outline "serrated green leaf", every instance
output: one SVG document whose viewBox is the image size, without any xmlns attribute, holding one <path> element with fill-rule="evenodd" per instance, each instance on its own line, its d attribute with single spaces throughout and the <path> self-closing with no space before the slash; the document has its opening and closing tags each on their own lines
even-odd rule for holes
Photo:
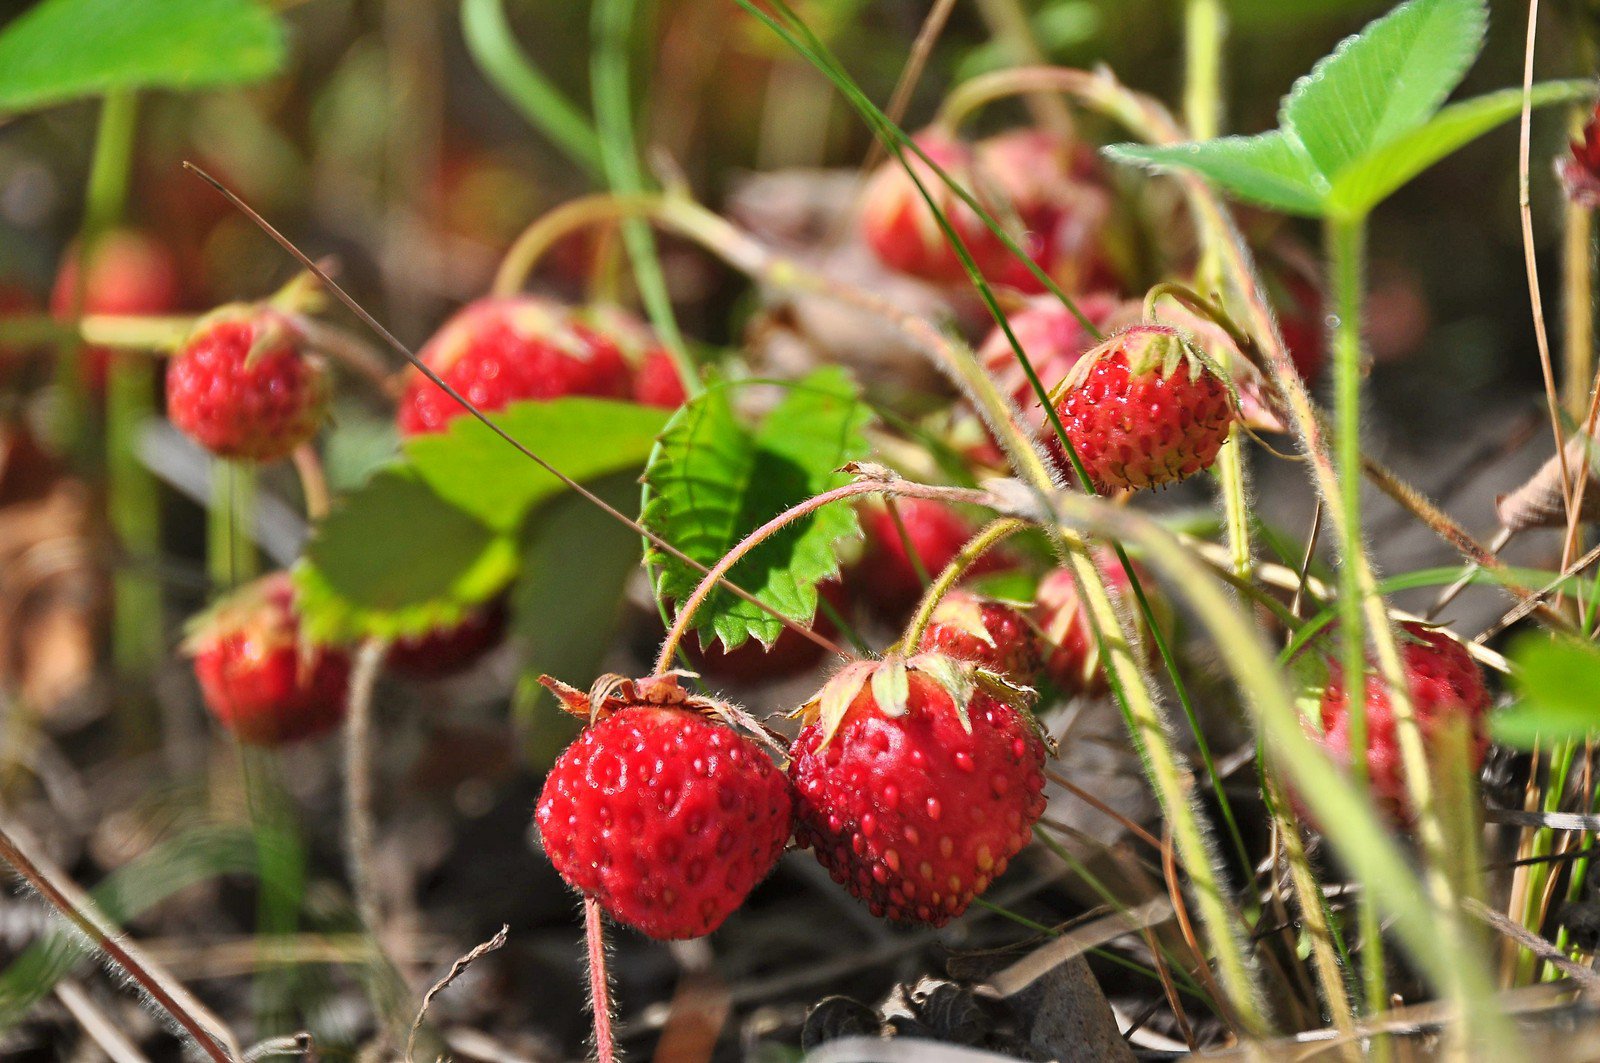
<svg viewBox="0 0 1600 1063">
<path fill-rule="evenodd" d="M 282 66 L 285 52 L 283 27 L 271 10 L 255 0 L 44 0 L 9 24 L 0 35 L 0 111 L 14 112 L 121 89 L 157 88 L 184 89 L 249 83 L 270 76 Z"/>
<path fill-rule="evenodd" d="M 1354 217 L 1364 215 L 1411 179 L 1475 139 L 1520 115 L 1523 95 L 1520 87 L 1491 93 L 1445 107 L 1428 122 L 1358 160 L 1336 176 L 1326 207 L 1331 214 Z M 1592 82 L 1575 80 L 1543 83 L 1532 88 L 1532 102 L 1535 108 L 1592 97 L 1596 91 Z"/>
<path fill-rule="evenodd" d="M 511 631 L 520 645 L 524 677 L 531 681 L 546 673 L 585 691 L 598 676 L 618 622 L 625 586 L 640 561 L 641 541 L 637 535 L 570 492 L 547 501 L 532 516 L 523 537 L 522 569 L 510 595 Z M 529 711 L 521 720 L 528 735 L 528 754 L 533 767 L 548 766 L 580 724 L 569 714 L 552 709 L 549 692 L 535 685 L 540 694 L 518 707 Z M 597 495 L 627 513 L 638 506 L 639 486 L 632 476 L 619 474 L 591 486 Z"/>
<path fill-rule="evenodd" d="M 1486 39 L 1488 14 L 1486 0 L 1410 0 L 1346 40 L 1294 85 L 1281 107 L 1280 126 L 1299 140 L 1316 166 L 1330 178 L 1355 161 L 1424 124 L 1462 80 Z"/>
<path fill-rule="evenodd" d="M 475 418 L 465 416 L 454 419 L 446 432 L 413 437 L 404 445 L 404 453 L 420 479 L 444 500 L 493 530 L 508 531 L 519 527 L 535 505 L 564 489 L 562 483 L 508 444 Z M 638 404 L 589 398 L 568 397 L 554 400 L 513 403 L 492 417 L 509 435 L 568 476 L 580 482 L 643 466 L 671 412 Z"/>
<path fill-rule="evenodd" d="M 1278 130 L 1251 137 L 1229 137 L 1208 141 L 1166 146 L 1119 144 L 1105 148 L 1105 153 L 1114 160 L 1142 165 L 1156 170 L 1191 169 L 1233 197 L 1273 209 L 1308 216 L 1320 216 L 1328 182 L 1293 138 Z"/>
<path fill-rule="evenodd" d="M 732 406 L 736 385 L 716 386 L 684 407 L 668 425 L 646 471 L 647 502 L 641 519 L 648 528 L 708 567 L 761 524 L 810 497 L 849 481 L 838 468 L 869 453 L 863 429 L 872 417 L 845 372 L 827 368 L 794 385 L 758 428 L 745 425 Z M 768 538 L 732 569 L 732 580 L 787 617 L 809 623 L 817 607 L 817 583 L 838 573 L 837 544 L 860 533 L 854 507 L 843 504 L 824 507 Z M 694 625 L 698 632 L 712 634 L 731 650 L 752 636 L 769 646 L 782 630 L 780 621 L 718 587 L 696 613 Z M 699 583 L 701 574 L 681 562 L 652 551 L 651 564 L 659 566 L 656 591 L 659 598 L 682 603 Z"/>
<path fill-rule="evenodd" d="M 1512 686 L 1518 696 L 1515 704 L 1490 716 L 1491 733 L 1498 742 L 1524 749 L 1565 739 L 1580 739 L 1600 731 L 1600 649 L 1591 643 L 1528 634 L 1512 646 Z"/>
<path fill-rule="evenodd" d="M 308 633 L 314 638 L 330 640 L 354 639 L 370 635 L 388 638 L 415 633 L 458 621 L 469 607 L 489 599 L 507 583 L 516 571 L 518 551 L 513 536 L 491 529 L 442 499 L 404 466 L 391 466 L 374 475 L 363 487 L 346 497 L 317 528 L 294 575 Z"/>
</svg>

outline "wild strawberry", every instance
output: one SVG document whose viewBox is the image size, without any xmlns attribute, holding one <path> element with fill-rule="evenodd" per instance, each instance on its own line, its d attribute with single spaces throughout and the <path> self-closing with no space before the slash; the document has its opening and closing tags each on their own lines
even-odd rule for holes
<svg viewBox="0 0 1600 1063">
<path fill-rule="evenodd" d="M 848 664 L 799 713 L 806 722 L 792 746 L 789 772 L 795 788 L 798 844 L 810 848 L 829 873 L 880 917 L 939 926 L 962 913 L 1030 840 L 1032 827 L 1044 810 L 1044 746 L 1022 704 L 1021 693 L 971 664 L 937 653 Z"/>
<path fill-rule="evenodd" d="M 334 647 L 313 645 L 302 638 L 288 574 L 278 572 L 241 589 L 196 620 L 185 646 L 192 653 L 205 704 L 211 713 L 243 742 L 258 745 L 275 745 L 317 737 L 336 728 L 345 715 L 349 667 L 348 655 Z"/>
<path fill-rule="evenodd" d="M 768 648 L 753 639 L 730 651 L 713 642 L 690 648 L 689 655 L 701 672 L 709 678 L 744 684 L 766 683 L 784 679 L 809 669 L 821 660 L 826 650 L 813 641 L 786 627 Z M 819 606 L 811 625 L 812 630 L 830 639 L 839 632 L 824 603 L 841 614 L 849 608 L 845 589 L 838 581 L 830 580 L 818 585 Z"/>
<path fill-rule="evenodd" d="M 1286 266 L 1276 274 L 1271 286 L 1281 334 L 1289 355 L 1302 379 L 1309 385 L 1315 383 L 1322 371 L 1327 355 L 1325 317 L 1323 292 L 1313 278 L 1304 272 L 1292 270 Z"/>
<path fill-rule="evenodd" d="M 1016 685 L 1030 687 L 1037 681 L 1042 665 L 1035 628 L 1023 614 L 1011 606 L 959 589 L 950 592 L 939 602 L 917 646 L 920 651 L 935 651 L 970 662 L 1003 676 Z"/>
<path fill-rule="evenodd" d="M 389 648 L 385 663 L 395 671 L 415 679 L 432 680 L 460 673 L 474 664 L 501 642 L 506 626 L 507 612 L 504 600 L 498 598 L 471 611 L 456 624 L 435 629 L 419 635 L 396 639 Z"/>
<path fill-rule="evenodd" d="M 1113 199 L 1097 178 L 1094 153 L 1081 143 L 1038 128 L 1025 128 L 1008 131 L 981 141 L 975 146 L 976 169 L 997 191 L 997 198 L 1007 206 L 1021 228 L 1020 245 L 1031 259 L 1067 292 L 1087 292 L 1116 286 L 1115 274 L 1105 253 L 1105 231 Z M 1047 290 L 1018 257 L 1007 255 L 997 273 L 990 279 L 1031 294 Z"/>
<path fill-rule="evenodd" d="M 1007 315 L 1007 323 L 1044 387 L 1050 389 L 1067 376 L 1081 357 L 1097 344 L 1093 334 L 1058 298 L 1048 295 L 1030 299 L 1024 307 Z M 978 357 L 999 388 L 1024 411 L 1033 411 L 1035 426 L 1042 428 L 1048 424 L 1045 413 L 1008 337 L 997 325 L 978 349 Z M 1102 292 L 1081 298 L 1077 305 L 1085 317 L 1102 332 L 1109 330 L 1115 321 L 1130 314 L 1129 304 Z"/>
<path fill-rule="evenodd" d="M 895 503 L 906 533 L 904 538 L 887 508 L 873 508 L 862 512 L 867 549 L 859 568 L 859 579 L 868 602 L 884 616 L 895 617 L 910 608 L 920 597 L 925 586 L 907 550 L 907 541 L 926 575 L 935 577 L 959 552 L 976 531 L 968 520 L 944 504 L 933 500 L 902 498 Z M 969 575 L 981 575 L 1007 566 L 1002 554 L 989 553 L 968 570 Z"/>
<path fill-rule="evenodd" d="M 1172 327 L 1142 323 L 1113 336 L 1079 361 L 1055 398 L 1057 414 L 1092 483 L 1099 492 L 1148 487 L 1177 482 L 1212 465 L 1237 415 L 1231 389 L 1193 345 Z M 1046 440 L 1065 476 L 1074 471 L 1056 438 Z"/>
<path fill-rule="evenodd" d="M 1556 168 L 1565 192 L 1571 201 L 1580 206 L 1592 209 L 1600 206 L 1600 105 L 1582 128 L 1581 136 L 1571 142 L 1568 156 L 1557 161 Z"/>
<path fill-rule="evenodd" d="M 440 329 L 421 351 L 423 361 L 480 410 L 493 411 L 519 400 L 552 399 L 570 395 L 628 399 L 632 389 L 631 369 L 616 338 L 592 324 L 584 313 L 538 297 L 482 299 L 463 308 Z M 404 435 L 441 431 L 465 410 L 425 376 L 412 372 L 402 398 L 398 420 Z"/>
<path fill-rule="evenodd" d="M 266 305 L 226 307 L 202 320 L 169 365 L 166 382 L 168 415 L 176 426 L 212 453 L 226 458 L 265 462 L 281 459 L 315 436 L 326 413 L 329 393 L 327 374 L 320 357 L 305 351 L 302 330 L 290 317 Z"/>
<path fill-rule="evenodd" d="M 80 277 L 82 268 L 80 248 L 69 248 L 63 260 L 51 295 L 50 310 L 57 318 L 68 318 L 76 309 L 85 314 L 131 316 L 169 314 L 178 308 L 181 297 L 180 273 L 170 250 L 147 235 L 133 230 L 117 230 L 102 237 L 94 246 L 86 276 Z M 83 350 L 83 379 L 97 394 L 104 391 L 110 353 L 106 348 L 90 347 Z"/>
<path fill-rule="evenodd" d="M 690 697 L 672 677 L 633 681 L 604 677 L 590 695 L 544 678 L 568 710 L 593 720 L 552 767 L 537 803 L 536 821 L 546 854 L 569 886 L 596 899 L 613 918 L 662 941 L 695 937 L 714 931 L 770 871 L 788 843 L 792 825 L 792 801 L 786 777 L 756 743 L 720 720 L 716 703 Z"/>
<path fill-rule="evenodd" d="M 1032 619 L 1041 633 L 1045 672 L 1064 697 L 1103 695 L 1109 688 L 1104 663 L 1071 569 L 1061 568 L 1050 571 L 1038 585 Z M 1120 614 L 1133 617 L 1140 632 L 1148 636 L 1142 617 L 1136 610 L 1127 574 L 1116 555 L 1108 550 L 1095 553 L 1095 563 Z M 1162 630 L 1170 625 L 1164 600 L 1155 592 L 1147 573 L 1134 565 Z M 1153 651 L 1153 644 L 1145 637 L 1146 651 Z"/>
<path fill-rule="evenodd" d="M 1011 255 L 977 215 L 928 165 L 908 150 L 909 173 L 898 159 L 887 162 L 875 173 L 864 193 L 861 208 L 862 235 L 866 243 L 882 262 L 891 269 L 940 284 L 961 283 L 967 277 L 960 260 L 911 177 L 912 172 L 960 238 L 984 276 L 999 275 Z M 993 184 L 980 179 L 971 147 L 941 130 L 929 127 L 914 138 L 925 154 L 999 221 L 1007 214 L 996 198 Z"/>
<path fill-rule="evenodd" d="M 666 350 L 657 347 L 645 354 L 636 371 L 633 384 L 633 398 L 640 404 L 675 410 L 686 401 L 687 396 L 676 364 Z"/>
<path fill-rule="evenodd" d="M 1492 700 L 1481 669 L 1461 644 L 1440 631 L 1415 623 L 1400 624 L 1402 664 L 1412 706 L 1425 746 L 1431 747 L 1446 725 L 1465 724 L 1471 759 L 1466 769 L 1475 777 L 1489 746 L 1485 719 Z M 1408 821 L 1405 773 L 1389 689 L 1376 672 L 1369 670 L 1365 682 L 1367 740 L 1366 763 L 1372 794 L 1396 822 Z M 1340 668 L 1335 664 L 1321 700 L 1322 744 L 1336 762 L 1347 766 L 1352 759 L 1350 704 Z"/>
</svg>

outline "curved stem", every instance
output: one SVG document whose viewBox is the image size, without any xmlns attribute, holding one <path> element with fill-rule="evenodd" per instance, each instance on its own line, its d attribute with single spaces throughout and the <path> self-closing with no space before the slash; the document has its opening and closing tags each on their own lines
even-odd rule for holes
<svg viewBox="0 0 1600 1063">
<path fill-rule="evenodd" d="M 507 100 L 587 173 L 594 177 L 601 173 L 600 143 L 586 116 L 531 63 L 514 38 L 501 0 L 464 0 L 461 6 L 462 37 L 479 68 Z"/>
<path fill-rule="evenodd" d="M 987 552 L 1026 526 L 1024 522 L 1016 518 L 1002 517 L 993 521 L 967 542 L 957 554 L 946 566 L 925 592 L 899 644 L 903 652 L 914 653 L 940 602 L 970 568 Z"/>
<path fill-rule="evenodd" d="M 589 986 L 594 1028 L 597 1063 L 615 1063 L 616 1057 L 615 1039 L 612 1029 L 612 1014 L 602 914 L 598 901 L 585 893 L 583 900 Z"/>
<path fill-rule="evenodd" d="M 310 442 L 299 445 L 293 452 L 291 457 L 302 486 L 308 521 L 314 524 L 324 519 L 330 511 L 330 492 L 322 462 L 314 446 Z"/>
<path fill-rule="evenodd" d="M 381 935 L 381 908 L 377 895 L 376 826 L 372 806 L 372 702 L 376 683 L 388 646 L 382 639 L 368 638 L 356 653 L 348 688 L 344 771 L 345 791 L 345 840 L 352 893 L 357 913 L 368 933 L 378 939 Z"/>
<path fill-rule="evenodd" d="M 641 169 L 632 112 L 629 65 L 638 0 L 597 0 L 592 10 L 591 92 L 598 130 L 601 159 L 608 183 L 615 191 L 627 195 L 645 192 L 645 180 Z M 622 223 L 623 241 L 632 263 L 635 279 L 650 321 L 672 359 L 686 394 L 692 398 L 705 390 L 676 319 L 653 232 L 641 221 L 628 219 Z"/>
<path fill-rule="evenodd" d="M 663 641 L 655 666 L 655 673 L 663 674 L 670 668 L 672 660 L 697 611 L 717 585 L 739 561 L 777 531 L 835 501 L 867 494 L 881 494 L 984 505 L 993 501 L 986 493 L 967 489 L 929 486 L 905 481 L 868 480 L 864 478 L 812 497 L 776 516 L 747 535 L 714 565 L 683 604 Z M 840 656 L 849 656 L 835 646 L 834 651 Z"/>
</svg>

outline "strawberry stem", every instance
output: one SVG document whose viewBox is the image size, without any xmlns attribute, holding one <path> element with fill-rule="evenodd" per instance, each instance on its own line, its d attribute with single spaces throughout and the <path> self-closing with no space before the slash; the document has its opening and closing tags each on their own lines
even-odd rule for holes
<svg viewBox="0 0 1600 1063">
<path fill-rule="evenodd" d="M 590 995 L 597 1059 L 599 1063 L 616 1063 L 616 1049 L 612 1026 L 612 1014 L 601 908 L 597 900 L 586 894 L 583 898 Z"/>
<path fill-rule="evenodd" d="M 985 554 L 1007 538 L 1025 528 L 1026 524 L 1018 518 L 1004 517 L 992 522 L 965 544 L 927 589 L 899 644 L 902 652 L 914 654 L 940 602 L 970 568 Z"/>
<path fill-rule="evenodd" d="M 695 613 L 718 584 L 739 561 L 762 542 L 788 525 L 835 501 L 868 494 L 877 494 L 992 506 L 994 499 L 985 492 L 969 489 L 924 485 L 908 481 L 863 478 L 810 498 L 776 516 L 747 535 L 714 565 L 683 604 L 663 641 L 655 666 L 655 674 L 665 674 L 669 669 L 680 642 L 689 629 Z M 813 638 L 839 657 L 848 658 L 849 653 L 812 631 Z"/>
</svg>

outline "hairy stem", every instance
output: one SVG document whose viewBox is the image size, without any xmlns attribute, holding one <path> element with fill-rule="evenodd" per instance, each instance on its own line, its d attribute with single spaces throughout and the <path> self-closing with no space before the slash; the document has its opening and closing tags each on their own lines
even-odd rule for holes
<svg viewBox="0 0 1600 1063">
<path fill-rule="evenodd" d="M 612 1012 L 602 914 L 598 901 L 586 894 L 583 899 L 585 921 L 587 964 L 597 1063 L 615 1063 L 616 1057 L 615 1041 L 612 1029 Z"/>
<path fill-rule="evenodd" d="M 899 644 L 903 651 L 909 653 L 915 652 L 940 602 L 973 565 L 989 551 L 1007 538 L 1023 529 L 1026 525 L 1018 519 L 1001 517 L 993 521 L 967 542 L 926 590 Z"/>
<path fill-rule="evenodd" d="M 382 913 L 377 894 L 376 825 L 372 808 L 373 790 L 373 762 L 372 714 L 375 685 L 388 647 L 382 639 L 368 638 L 356 652 L 349 683 L 344 757 L 345 805 L 345 843 L 352 894 L 356 911 L 367 932 L 378 938 L 382 932 Z"/>
<path fill-rule="evenodd" d="M 655 666 L 655 673 L 663 674 L 669 669 L 679 646 L 700 606 L 738 561 L 781 529 L 835 501 L 868 494 L 910 497 L 985 505 L 993 501 L 985 493 L 961 488 L 934 487 L 910 482 L 863 479 L 814 496 L 776 516 L 748 534 L 714 565 L 683 604 L 663 641 Z M 849 655 L 835 648 L 840 657 Z"/>
</svg>

